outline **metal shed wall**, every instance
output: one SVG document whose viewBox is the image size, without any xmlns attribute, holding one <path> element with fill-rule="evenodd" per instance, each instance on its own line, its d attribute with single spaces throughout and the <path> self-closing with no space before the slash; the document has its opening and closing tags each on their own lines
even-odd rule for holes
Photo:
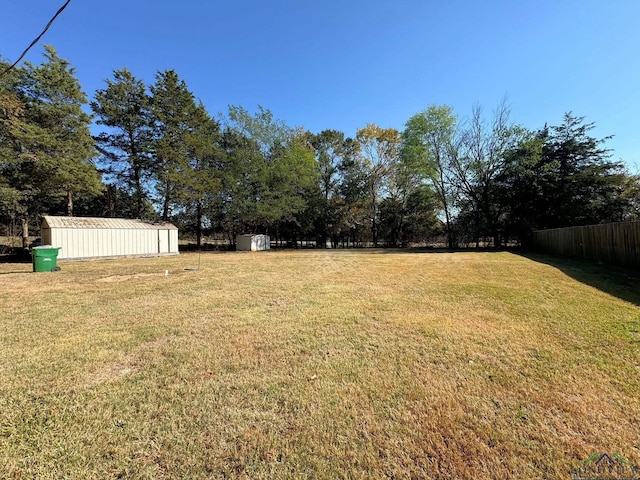
<svg viewBox="0 0 640 480">
<path fill-rule="evenodd" d="M 254 234 L 245 234 L 243 235 L 238 235 L 236 238 L 236 249 L 240 251 L 253 251 L 270 250 L 270 238 L 268 235 Z"/>
<path fill-rule="evenodd" d="M 43 244 L 61 247 L 58 255 L 59 259 L 157 255 L 165 255 L 178 254 L 178 231 L 176 227 L 167 223 L 150 223 L 137 220 L 102 218 L 74 217 L 60 217 L 44 216 L 41 234 Z"/>
</svg>

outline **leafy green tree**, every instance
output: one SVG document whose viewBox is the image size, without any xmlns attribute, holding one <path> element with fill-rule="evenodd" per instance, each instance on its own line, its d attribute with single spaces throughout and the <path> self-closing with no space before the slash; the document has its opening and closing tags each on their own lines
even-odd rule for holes
<svg viewBox="0 0 640 480">
<path fill-rule="evenodd" d="M 108 184 L 101 196 L 90 196 L 79 194 L 74 202 L 74 210 L 78 216 L 91 217 L 141 218 L 151 220 L 157 220 L 157 215 L 153 206 L 149 200 L 145 200 L 143 205 L 142 216 L 137 215 L 139 211 L 135 194 L 125 187 L 120 188 L 114 184 Z"/>
<path fill-rule="evenodd" d="M 21 191 L 16 180 L 20 165 L 20 133 L 26 129 L 24 113 L 26 107 L 19 94 L 19 86 L 22 73 L 19 68 L 8 72 L 0 78 L 0 218 L 8 225 L 15 225 L 17 221 L 26 221 L 26 192 Z M 5 71 L 9 65 L 0 60 L 0 70 Z M 24 237 L 23 242 L 24 247 L 28 240 Z M 26 233 L 28 237 L 28 223 Z"/>
<path fill-rule="evenodd" d="M 371 223 L 371 234 L 373 245 L 378 246 L 379 203 L 386 193 L 388 186 L 387 180 L 398 162 L 401 139 L 399 131 L 391 128 L 384 129 L 374 124 L 368 124 L 367 126 L 357 131 L 356 139 L 360 145 L 364 161 L 368 171 L 369 208 Z"/>
<path fill-rule="evenodd" d="M 29 224 L 42 212 L 55 210 L 62 199 L 66 200 L 66 212 L 69 216 L 74 214 L 74 198 L 76 194 L 91 196 L 99 195 L 103 188 L 99 174 L 92 162 L 95 151 L 89 128 L 91 119 L 81 108 L 88 101 L 68 62 L 60 58 L 52 47 L 45 47 L 45 62 L 37 66 L 27 62 L 25 68 L 11 70 L 0 79 L 0 168 L 5 210 L 9 209 L 11 218 L 19 217 L 22 226 L 23 246 L 27 247 Z"/>
<path fill-rule="evenodd" d="M 437 223 L 437 215 L 440 210 L 432 186 L 424 181 L 411 165 L 404 162 L 399 162 L 390 173 L 388 181 L 388 195 L 382 200 L 380 212 L 382 236 L 390 246 L 406 245 L 412 242 L 419 243 L 423 242 L 427 236 L 434 235 Z"/>
<path fill-rule="evenodd" d="M 346 243 L 348 247 L 350 242 L 352 246 L 361 245 L 363 241 L 372 231 L 370 212 L 370 199 L 369 168 L 360 152 L 360 144 L 354 140 L 351 144 L 350 149 L 351 153 L 345 158 L 341 168 L 342 172 L 342 181 L 340 185 L 340 199 L 337 205 L 342 211 L 341 217 L 343 224 L 341 228 L 343 240 L 346 233 Z"/>
<path fill-rule="evenodd" d="M 231 106 L 229 110 L 229 128 L 242 150 L 247 150 L 239 157 L 235 152 L 231 157 L 233 161 L 245 164 L 245 169 L 229 168 L 239 177 L 233 182 L 237 185 L 245 185 L 244 194 L 245 211 L 243 224 L 248 228 L 277 234 L 278 228 L 282 223 L 299 224 L 301 215 L 306 211 L 314 188 L 317 184 L 317 173 L 313 150 L 306 132 L 290 128 L 283 122 L 274 119 L 272 113 L 262 107 L 253 115 L 241 107 Z"/>
<path fill-rule="evenodd" d="M 594 123 L 584 123 L 584 118 L 566 113 L 562 125 L 546 127 L 535 133 L 530 133 L 517 145 L 508 151 L 504 158 L 506 162 L 500 175 L 496 195 L 506 214 L 504 220 L 506 232 L 514 234 L 525 243 L 533 230 L 620 221 L 636 218 L 638 179 L 627 172 L 621 162 L 611 161 L 610 151 L 603 146 L 608 138 L 596 139 L 588 134 L 594 127 Z"/>
<path fill-rule="evenodd" d="M 622 182 L 622 189 L 621 196 L 625 205 L 625 210 L 623 214 L 623 221 L 636 221 L 640 220 L 640 175 L 627 172 Z"/>
<path fill-rule="evenodd" d="M 325 248 L 327 237 L 331 235 L 334 249 L 337 245 L 337 239 L 343 230 L 344 218 L 344 202 L 340 196 L 340 189 L 343 178 L 342 171 L 347 158 L 355 153 L 354 148 L 355 143 L 350 139 L 345 138 L 344 133 L 334 130 L 324 130 L 318 134 L 311 136 L 311 143 L 315 152 L 319 178 L 319 196 L 314 205 L 315 215 L 315 225 L 317 244 Z"/>
<path fill-rule="evenodd" d="M 575 117 L 570 113 L 566 113 L 562 124 L 541 132 L 544 140 L 542 152 L 541 163 L 547 167 L 543 194 L 546 201 L 546 215 L 538 222 L 544 227 L 556 227 L 589 224 L 620 220 L 623 216 L 624 204 L 621 200 L 625 171 L 622 163 L 611 160 L 610 151 L 603 146 L 610 137 L 597 139 L 588 134 L 594 127 L 594 123 L 584 123 L 584 117 Z"/>
<path fill-rule="evenodd" d="M 453 179 L 452 163 L 454 158 L 458 158 L 457 119 L 451 107 L 432 105 L 425 110 L 413 116 L 408 120 L 404 131 L 401 158 L 406 167 L 417 174 L 429 184 L 435 193 L 444 214 L 448 246 L 452 249 L 456 244 L 452 225 L 457 194 L 456 185 Z"/>
<path fill-rule="evenodd" d="M 218 194 L 214 196 L 208 210 L 208 216 L 211 220 L 215 229 L 226 233 L 230 242 L 235 243 L 236 235 L 246 230 L 254 230 L 257 226 L 257 217 L 256 204 L 259 197 L 264 174 L 265 162 L 257 142 L 233 128 L 227 126 L 220 135 L 219 144 L 221 151 L 221 157 L 218 167 L 221 184 Z"/>
<path fill-rule="evenodd" d="M 271 111 L 259 105 L 257 112 L 253 115 L 243 107 L 230 105 L 228 111 L 228 119 L 231 126 L 241 134 L 251 139 L 259 146 L 261 151 L 266 158 L 273 156 L 272 150 L 276 147 L 285 143 L 295 131 L 282 120 L 275 119 Z"/>
<path fill-rule="evenodd" d="M 521 140 L 518 145 L 508 150 L 505 154 L 505 165 L 497 177 L 494 189 L 494 201 L 502 205 L 504 216 L 502 217 L 504 237 L 517 239 L 521 242 L 526 243 L 532 231 L 547 214 L 545 194 L 545 187 L 546 179 L 550 172 L 549 165 L 541 161 L 544 139 L 540 133 L 528 132 Z"/>
<path fill-rule="evenodd" d="M 272 225 L 276 223 L 289 222 L 300 224 L 301 220 L 300 216 L 306 211 L 310 200 L 317 188 L 318 179 L 313 148 L 310 143 L 306 131 L 294 131 L 283 146 L 282 151 L 268 164 L 268 174 L 267 201 L 262 205 L 270 205 Z"/>
<path fill-rule="evenodd" d="M 32 173 L 36 174 L 39 184 L 40 193 L 67 196 L 67 215 L 73 216 L 73 194 L 79 192 L 97 195 L 102 191 L 103 187 L 100 176 L 92 162 L 96 154 L 95 144 L 90 132 L 91 117 L 81 109 L 87 102 L 87 98 L 75 76 L 75 71 L 66 60 L 60 58 L 53 47 L 45 46 L 45 63 L 35 66 L 26 62 L 25 81 L 23 89 L 29 126 L 22 138 L 23 160 L 34 163 Z"/>
<path fill-rule="evenodd" d="M 193 95 L 174 70 L 168 70 L 156 73 L 156 81 L 151 87 L 151 111 L 154 124 L 154 136 L 153 151 L 155 156 L 152 168 L 152 174 L 161 207 L 161 219 L 167 222 L 173 209 L 180 207 L 180 199 L 184 192 L 185 179 L 190 175 L 191 166 L 190 161 L 192 156 L 189 145 L 189 136 L 200 120 L 200 114 Z"/>
<path fill-rule="evenodd" d="M 222 151 L 219 145 L 219 139 L 220 131 L 218 123 L 209 116 L 203 104 L 197 106 L 191 125 L 190 131 L 186 138 L 189 155 L 189 167 L 183 171 L 182 187 L 179 199 L 186 213 L 186 217 L 195 231 L 197 248 L 201 247 L 205 214 L 210 204 L 214 203 L 215 199 L 221 188 L 221 169 L 224 161 Z M 210 223 L 209 218 L 206 223 Z"/>
<path fill-rule="evenodd" d="M 293 131 L 282 122 L 273 118 L 273 114 L 268 110 L 258 105 L 258 111 L 253 115 L 241 106 L 229 106 L 227 123 L 230 131 L 228 138 L 234 138 L 234 151 L 229 155 L 234 163 L 228 171 L 236 176 L 231 180 L 238 188 L 234 188 L 236 206 L 243 205 L 240 215 L 241 230 L 269 233 L 269 228 L 273 228 L 276 221 L 280 216 L 275 203 L 277 199 L 270 189 L 272 185 L 270 166 L 284 150 L 284 144 Z"/>
<path fill-rule="evenodd" d="M 320 183 L 319 185 L 322 197 L 327 201 L 331 198 L 337 195 L 341 177 L 340 173 L 341 167 L 345 153 L 346 145 L 344 133 L 334 130 L 325 130 L 311 137 L 311 142 L 316 154 L 316 159 L 319 170 Z"/>
<path fill-rule="evenodd" d="M 438 199 L 428 184 L 417 184 L 403 191 L 403 195 L 392 195 L 382 200 L 380 207 L 380 228 L 381 236 L 386 239 L 388 246 L 408 246 L 411 242 L 418 243 L 424 243 L 427 238 L 440 231 L 440 223 L 437 217 L 438 209 Z"/>
<path fill-rule="evenodd" d="M 97 91 L 91 106 L 97 117 L 97 124 L 105 126 L 108 130 L 100 133 L 96 138 L 98 149 L 102 155 L 106 173 L 114 176 L 118 184 L 132 194 L 136 209 L 131 213 L 138 218 L 144 218 L 148 201 L 147 184 L 151 175 L 153 127 L 151 112 L 151 100 L 144 83 L 134 77 L 132 73 L 125 68 L 114 71 L 113 79 L 106 79 L 107 88 Z"/>
</svg>

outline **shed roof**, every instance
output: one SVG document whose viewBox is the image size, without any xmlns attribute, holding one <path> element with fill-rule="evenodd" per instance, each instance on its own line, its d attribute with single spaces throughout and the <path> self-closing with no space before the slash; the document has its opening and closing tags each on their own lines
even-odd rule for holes
<svg viewBox="0 0 640 480">
<path fill-rule="evenodd" d="M 173 224 L 166 222 L 153 222 L 136 219 L 106 218 L 88 217 L 72 217 L 50 216 L 44 216 L 43 220 L 49 228 L 89 229 L 163 229 L 178 230 Z"/>
</svg>

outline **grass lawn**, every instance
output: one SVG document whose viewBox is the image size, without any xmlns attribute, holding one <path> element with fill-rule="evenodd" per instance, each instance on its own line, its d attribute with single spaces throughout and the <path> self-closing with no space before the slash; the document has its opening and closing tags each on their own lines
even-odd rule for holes
<svg viewBox="0 0 640 480">
<path fill-rule="evenodd" d="M 138 479 L 195 478 L 295 478 L 570 479 L 570 471 L 596 453 L 616 453 L 629 462 L 640 464 L 640 296 L 637 280 L 583 264 L 507 253 L 429 253 L 365 250 L 361 251 L 282 251 L 201 254 L 199 271 L 184 270 L 199 264 L 198 253 L 164 258 L 62 263 L 60 273 L 30 273 L 31 264 L 0 264 L 0 478 Z"/>
</svg>

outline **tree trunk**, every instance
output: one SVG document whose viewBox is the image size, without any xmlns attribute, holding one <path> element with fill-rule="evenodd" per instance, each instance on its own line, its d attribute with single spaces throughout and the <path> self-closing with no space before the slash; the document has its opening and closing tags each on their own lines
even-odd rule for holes
<svg viewBox="0 0 640 480">
<path fill-rule="evenodd" d="M 480 246 L 480 213 L 477 209 L 474 213 L 474 235 L 475 247 L 477 250 Z"/>
<path fill-rule="evenodd" d="M 196 218 L 196 237 L 197 249 L 199 250 L 201 249 L 202 231 L 202 221 L 203 213 L 202 202 L 198 201 L 197 203 Z"/>
<path fill-rule="evenodd" d="M 169 194 L 166 194 L 164 199 L 163 206 L 162 221 L 168 221 L 169 211 L 169 202 L 170 202 L 169 198 Z"/>
<path fill-rule="evenodd" d="M 28 219 L 29 218 L 25 217 L 21 219 L 22 233 L 22 245 L 23 249 L 28 249 L 29 243 L 29 230 Z"/>
<path fill-rule="evenodd" d="M 73 215 L 73 192 L 69 190 L 68 192 L 67 190 L 67 215 L 70 217 L 74 216 Z"/>
<path fill-rule="evenodd" d="M 136 203 L 137 217 L 141 219 L 143 215 L 143 188 L 141 182 L 139 169 L 135 169 L 134 173 L 135 189 Z"/>
<path fill-rule="evenodd" d="M 143 188 L 141 178 L 141 168 L 139 165 L 138 154 L 135 141 L 132 132 L 129 132 L 129 144 L 131 153 L 130 160 L 132 162 L 133 170 L 133 176 L 135 189 L 136 203 L 137 217 L 141 220 L 143 213 Z"/>
<path fill-rule="evenodd" d="M 107 185 L 107 204 L 108 216 L 112 218 L 115 217 L 115 209 L 116 189 L 116 185 Z"/>
<path fill-rule="evenodd" d="M 453 245 L 453 234 L 451 226 L 450 214 L 449 213 L 448 208 L 445 207 L 445 214 L 446 226 L 447 238 L 448 246 L 449 250 L 453 250 L 454 246 Z"/>
</svg>

